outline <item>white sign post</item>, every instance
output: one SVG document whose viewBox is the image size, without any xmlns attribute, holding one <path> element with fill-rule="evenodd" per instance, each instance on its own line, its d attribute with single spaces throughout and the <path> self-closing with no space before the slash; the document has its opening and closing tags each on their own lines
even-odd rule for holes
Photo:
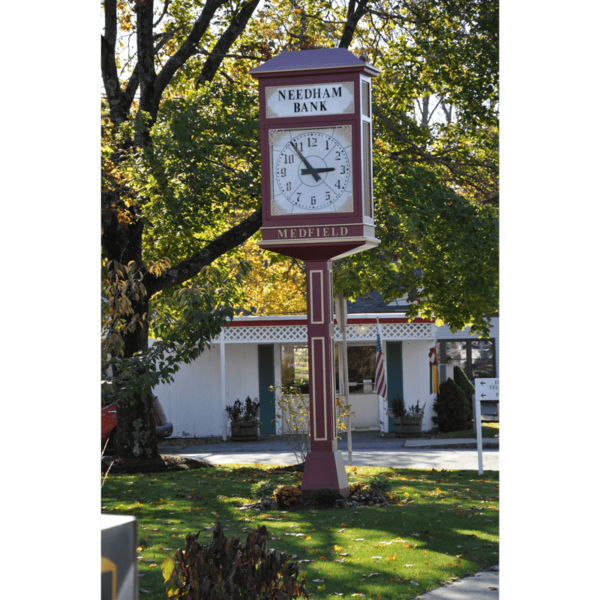
<svg viewBox="0 0 600 600">
<path fill-rule="evenodd" d="M 499 379 L 495 378 L 475 378 L 475 417 L 477 441 L 479 475 L 483 475 L 482 441 L 481 420 L 481 401 L 499 401 Z"/>
</svg>

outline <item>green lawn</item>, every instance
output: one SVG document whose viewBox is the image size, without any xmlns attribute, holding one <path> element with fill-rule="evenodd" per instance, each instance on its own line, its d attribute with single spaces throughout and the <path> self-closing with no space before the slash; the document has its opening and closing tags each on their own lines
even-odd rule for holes
<svg viewBox="0 0 600 600">
<path fill-rule="evenodd" d="M 438 433 L 438 439 L 465 438 L 472 438 L 477 439 L 472 427 L 464 430 L 445 433 Z M 482 424 L 482 438 L 494 438 L 499 435 L 499 422 L 487 422 Z"/>
<path fill-rule="evenodd" d="M 128 476 L 110 474 L 102 490 L 102 513 L 135 515 L 138 521 L 140 590 L 140 598 L 167 598 L 160 568 L 162 560 L 183 545 L 186 533 L 202 530 L 206 535 L 198 541 L 207 544 L 212 538 L 212 526 L 218 519 L 224 523 L 226 536 L 239 535 L 244 542 L 248 531 L 265 523 L 271 535 L 270 547 L 287 551 L 305 562 L 300 565 L 313 599 L 349 598 L 357 594 L 372 599 L 409 599 L 439 586 L 441 582 L 464 576 L 498 563 L 499 508 L 498 472 L 452 471 L 356 467 L 347 468 L 349 481 L 366 481 L 372 474 L 383 473 L 392 482 L 392 491 L 404 504 L 377 507 L 307 511 L 282 510 L 270 511 L 240 510 L 234 505 L 249 502 L 253 484 L 268 478 L 276 483 L 295 485 L 301 484 L 301 474 L 272 475 L 266 466 L 223 465 L 219 467 L 184 472 Z"/>
</svg>

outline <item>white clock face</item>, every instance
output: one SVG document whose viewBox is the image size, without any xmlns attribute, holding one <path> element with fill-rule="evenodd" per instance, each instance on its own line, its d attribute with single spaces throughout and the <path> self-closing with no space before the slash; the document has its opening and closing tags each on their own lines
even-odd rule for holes
<svg viewBox="0 0 600 600">
<path fill-rule="evenodd" d="M 351 126 L 271 131 L 270 137 L 272 209 L 274 214 L 296 214 L 352 212 L 352 145 Z"/>
</svg>

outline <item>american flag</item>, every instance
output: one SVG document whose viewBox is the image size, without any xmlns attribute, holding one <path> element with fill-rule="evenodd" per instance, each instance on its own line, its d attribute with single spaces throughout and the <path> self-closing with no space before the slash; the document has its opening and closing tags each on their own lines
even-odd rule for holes
<svg viewBox="0 0 600 600">
<path fill-rule="evenodd" d="M 376 370 L 375 379 L 376 389 L 379 396 L 383 397 L 385 403 L 387 400 L 387 389 L 384 365 L 384 361 L 381 338 L 379 322 L 377 324 L 376 351 Z"/>
</svg>

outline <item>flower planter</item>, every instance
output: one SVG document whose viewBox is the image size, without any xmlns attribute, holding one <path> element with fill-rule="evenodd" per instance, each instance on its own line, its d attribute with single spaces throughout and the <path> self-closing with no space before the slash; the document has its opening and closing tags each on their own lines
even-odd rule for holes
<svg viewBox="0 0 600 600">
<path fill-rule="evenodd" d="M 232 434 L 231 441 L 254 441 L 258 440 L 258 423 L 232 423 L 231 430 Z"/>
<path fill-rule="evenodd" d="M 405 418 L 403 419 L 394 419 L 396 437 L 403 437 L 412 438 L 421 437 L 422 429 L 422 419 L 411 419 Z"/>
</svg>

